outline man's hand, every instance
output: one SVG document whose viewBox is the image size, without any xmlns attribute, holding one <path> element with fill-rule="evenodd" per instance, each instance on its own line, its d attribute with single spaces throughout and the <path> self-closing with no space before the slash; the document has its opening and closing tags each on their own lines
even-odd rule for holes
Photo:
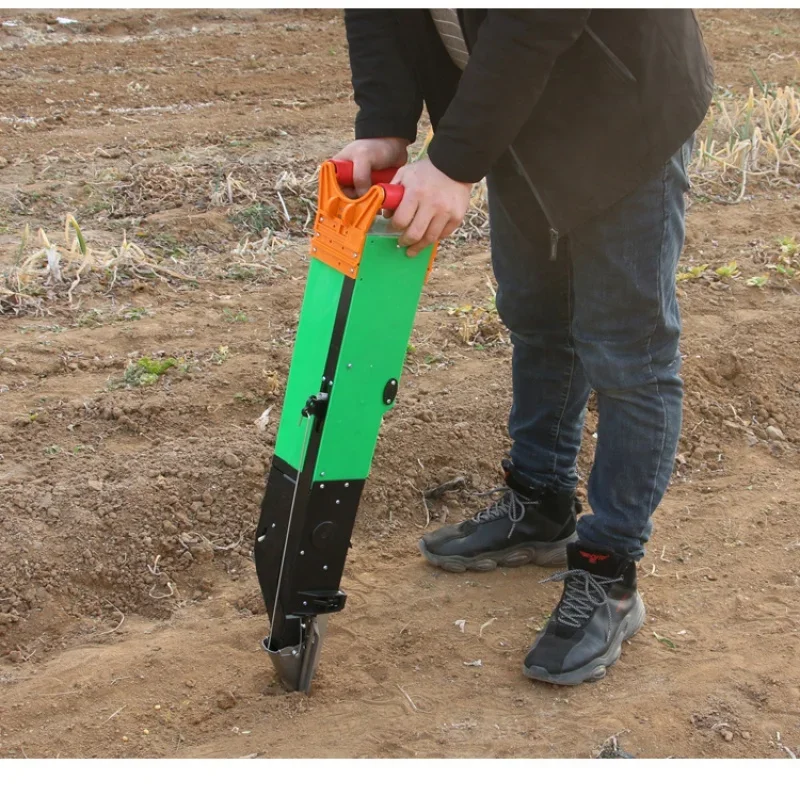
<svg viewBox="0 0 800 800">
<path fill-rule="evenodd" d="M 462 222 L 469 206 L 472 184 L 454 181 L 435 167 L 427 158 L 408 165 L 399 170 L 393 182 L 404 186 L 403 200 L 392 216 L 392 228 L 403 232 L 398 242 L 399 246 L 408 248 L 407 255 L 413 257 L 435 242 L 452 234 Z"/>
<path fill-rule="evenodd" d="M 353 162 L 354 190 L 344 189 L 345 193 L 352 197 L 362 197 L 371 187 L 370 172 L 378 170 L 400 167 L 407 163 L 408 158 L 407 149 L 410 144 L 408 140 L 397 138 L 360 139 L 349 144 L 333 158 Z"/>
</svg>

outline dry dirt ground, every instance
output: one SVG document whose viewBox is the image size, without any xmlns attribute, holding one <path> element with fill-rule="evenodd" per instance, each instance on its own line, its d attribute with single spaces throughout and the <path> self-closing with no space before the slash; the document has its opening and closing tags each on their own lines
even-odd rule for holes
<svg viewBox="0 0 800 800">
<path fill-rule="evenodd" d="M 587 757 L 617 733 L 621 747 L 639 757 L 786 757 L 800 749 L 800 321 L 797 280 L 772 270 L 765 286 L 747 285 L 783 254 L 777 240 L 800 235 L 799 182 L 753 185 L 735 206 L 693 197 L 683 270 L 710 265 L 679 285 L 685 324 L 686 420 L 671 491 L 658 512 L 652 545 L 640 568 L 648 623 L 603 682 L 567 690 L 532 684 L 521 675 L 520 660 L 558 595 L 559 585 L 539 585 L 548 572 L 531 567 L 485 574 L 448 575 L 428 568 L 415 549 L 422 529 L 479 509 L 483 492 L 499 483 L 510 385 L 510 348 L 493 312 L 485 227 L 478 214 L 457 241 L 443 249 L 418 313 L 398 407 L 386 420 L 343 581 L 349 605 L 332 619 L 313 693 L 308 697 L 282 692 L 258 643 L 268 630 L 251 559 L 253 531 L 272 449 L 306 270 L 306 232 L 315 166 L 349 137 L 353 114 L 342 19 L 335 11 L 60 11 L 78 23 L 58 24 L 55 12 L 3 12 L 0 30 L 0 271 L 6 274 L 41 246 L 37 229 L 62 244 L 66 214 L 74 214 L 90 247 L 103 254 L 106 266 L 88 270 L 68 300 L 61 281 L 29 292 L 29 306 L 8 299 L 0 316 L 0 755 L 7 757 L 193 757 L 296 756 Z M 704 11 L 701 16 L 722 92 L 743 97 L 756 81 L 787 87 L 799 79 L 800 11 Z M 460 475 L 463 488 L 423 505 L 422 492 Z M 590 413 L 581 465 L 590 464 L 595 419 Z M 740 277 L 719 277 L 714 270 L 734 260 Z M 166 370 L 160 375 L 135 367 L 142 356 Z M 270 406 L 270 423 L 262 433 L 253 422 Z"/>
</svg>

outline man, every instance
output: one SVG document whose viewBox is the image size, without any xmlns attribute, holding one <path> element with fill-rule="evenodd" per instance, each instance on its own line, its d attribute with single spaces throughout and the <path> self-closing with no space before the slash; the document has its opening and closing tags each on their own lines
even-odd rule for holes
<svg viewBox="0 0 800 800">
<path fill-rule="evenodd" d="M 688 10 L 355 10 L 344 13 L 357 104 L 356 139 L 337 156 L 354 162 L 356 190 L 367 190 L 370 170 L 403 166 L 425 104 L 435 130 L 426 158 L 402 167 L 395 180 L 405 187 L 404 199 L 392 219 L 410 256 L 453 232 L 466 214 L 472 185 L 487 177 L 493 266 L 498 284 L 497 309 L 513 338 L 513 399 L 509 425 L 513 446 L 505 468 L 507 486 L 503 498 L 470 520 L 424 535 L 419 548 L 430 563 L 451 571 L 484 570 L 527 563 L 567 565 L 561 600 L 524 660 L 524 674 L 533 679 L 569 685 L 602 678 L 619 657 L 623 642 L 640 630 L 646 614 L 636 584 L 636 567 L 651 533 L 651 518 L 670 481 L 682 418 L 679 341 L 680 323 L 674 277 L 684 238 L 686 176 L 692 138 L 707 110 L 713 91 L 713 72 L 694 13 Z M 576 462 L 589 390 L 596 392 L 599 418 L 595 462 L 587 485 L 591 514 L 578 517 Z"/>
</svg>

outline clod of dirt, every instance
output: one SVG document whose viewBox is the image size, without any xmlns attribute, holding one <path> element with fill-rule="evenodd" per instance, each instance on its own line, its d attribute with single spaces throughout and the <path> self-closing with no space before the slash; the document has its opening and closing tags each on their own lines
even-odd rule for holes
<svg viewBox="0 0 800 800">
<path fill-rule="evenodd" d="M 0 626 L 3 626 L 18 623 L 20 618 L 12 614 L 8 613 L 0 613 Z"/>
<path fill-rule="evenodd" d="M 769 425 L 766 429 L 767 436 L 772 440 L 776 440 L 781 441 L 785 440 L 785 436 L 780 428 L 774 425 Z"/>
<path fill-rule="evenodd" d="M 263 466 L 254 459 L 248 459 L 244 466 L 244 472 L 248 474 L 257 475 L 262 474 L 264 471 Z"/>
<path fill-rule="evenodd" d="M 736 355 L 729 353 L 721 356 L 718 363 L 718 373 L 724 380 L 731 381 L 740 375 L 742 370 L 739 360 Z"/>
<path fill-rule="evenodd" d="M 40 497 L 37 504 L 39 508 L 45 511 L 52 507 L 53 502 L 53 498 L 52 493 L 48 492 L 44 492 Z"/>
<path fill-rule="evenodd" d="M 202 539 L 200 542 L 191 545 L 191 554 L 199 563 L 213 561 L 214 553 L 213 546 L 208 542 Z"/>
<path fill-rule="evenodd" d="M 234 454 L 230 452 L 226 452 L 222 457 L 222 460 L 225 465 L 233 469 L 238 469 L 241 465 L 241 460 Z"/>
<path fill-rule="evenodd" d="M 12 371 L 16 369 L 17 363 L 12 359 L 8 357 L 0 358 L 0 370 L 8 371 Z"/>
<path fill-rule="evenodd" d="M 228 710 L 232 708 L 236 705 L 237 701 L 232 692 L 228 691 L 222 691 L 218 693 L 216 702 L 218 707 L 223 710 Z"/>
<path fill-rule="evenodd" d="M 103 488 L 103 482 L 100 480 L 88 480 L 88 487 L 96 491 L 101 491 Z"/>
</svg>

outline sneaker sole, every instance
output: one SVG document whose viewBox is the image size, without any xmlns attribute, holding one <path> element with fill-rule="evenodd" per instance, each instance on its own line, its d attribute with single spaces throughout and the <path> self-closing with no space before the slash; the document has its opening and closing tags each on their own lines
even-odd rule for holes
<svg viewBox="0 0 800 800">
<path fill-rule="evenodd" d="M 539 566 L 549 567 L 567 565 L 566 548 L 568 544 L 577 540 L 577 534 L 573 534 L 569 537 L 552 543 L 520 545 L 503 550 L 472 557 L 456 556 L 440 556 L 429 551 L 422 539 L 418 544 L 420 551 L 427 561 L 437 567 L 449 572 L 460 573 L 468 570 L 482 572 L 488 572 L 500 567 L 515 567 L 533 563 Z"/>
<path fill-rule="evenodd" d="M 553 676 L 541 667 L 528 667 L 523 664 L 523 674 L 530 679 L 557 685 L 573 686 L 588 682 L 596 682 L 606 677 L 607 669 L 615 664 L 620 657 L 623 643 L 637 634 L 644 625 L 646 611 L 640 597 L 638 606 L 627 615 L 621 625 L 617 635 L 606 652 L 579 669 Z"/>
</svg>

